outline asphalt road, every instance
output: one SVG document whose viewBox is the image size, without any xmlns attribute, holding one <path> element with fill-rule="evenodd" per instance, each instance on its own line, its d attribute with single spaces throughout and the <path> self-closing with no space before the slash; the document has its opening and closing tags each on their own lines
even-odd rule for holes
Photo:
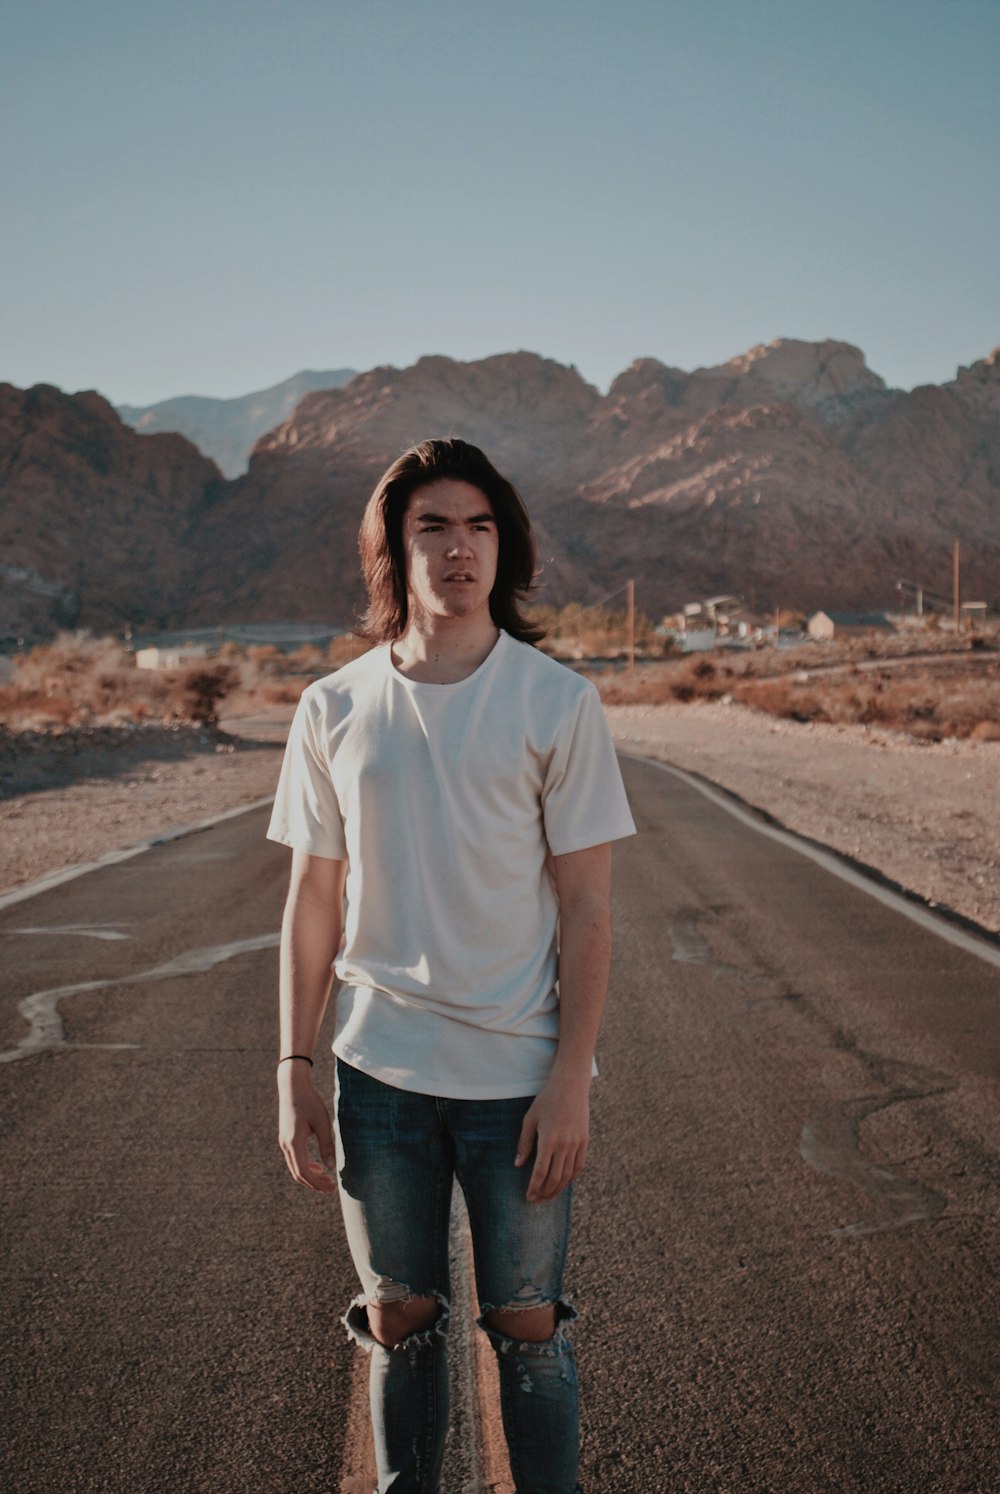
<svg viewBox="0 0 1000 1494">
<path fill-rule="evenodd" d="M 655 765 L 625 764 L 639 836 L 616 851 L 616 962 L 595 1090 L 593 1156 L 579 1188 L 570 1284 L 583 1314 L 577 1340 L 586 1403 L 582 1479 L 587 1494 L 735 1491 L 992 1491 L 1000 1488 L 998 1113 L 1000 970 L 744 823 Z M 5 1244 L 4 1485 L 18 1493 L 366 1494 L 362 1362 L 336 1321 L 355 1288 L 335 1206 L 292 1185 L 274 1142 L 273 1057 L 277 935 L 288 853 L 262 842 L 265 814 L 258 810 L 0 910 L 0 1139 Z M 484 1441 L 464 1416 L 443 1494 L 469 1494 Z M 455 1357 L 476 1373 L 473 1335 Z"/>
</svg>

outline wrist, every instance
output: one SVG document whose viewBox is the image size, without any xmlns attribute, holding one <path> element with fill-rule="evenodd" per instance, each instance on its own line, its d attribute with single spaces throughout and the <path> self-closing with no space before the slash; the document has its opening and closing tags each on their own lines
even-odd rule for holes
<svg viewBox="0 0 1000 1494">
<path fill-rule="evenodd" d="M 575 1056 L 556 1054 L 549 1077 L 560 1082 L 583 1084 L 589 1086 L 592 1076 L 593 1061 L 591 1055 Z"/>
<path fill-rule="evenodd" d="M 308 1062 L 304 1061 L 304 1054 L 301 1059 L 294 1061 L 279 1061 L 276 1068 L 276 1079 L 280 1088 L 289 1089 L 312 1084 L 313 1066 Z"/>
</svg>

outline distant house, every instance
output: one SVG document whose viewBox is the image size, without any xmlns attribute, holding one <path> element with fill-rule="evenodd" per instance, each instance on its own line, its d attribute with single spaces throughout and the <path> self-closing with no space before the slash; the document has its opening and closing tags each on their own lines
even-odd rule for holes
<svg viewBox="0 0 1000 1494">
<path fill-rule="evenodd" d="M 831 639 L 838 636 L 853 636 L 872 631 L 893 631 L 893 626 L 883 612 L 818 611 L 808 618 L 806 630 L 807 636 L 816 639 Z"/>
<path fill-rule="evenodd" d="M 162 647 L 151 646 L 138 650 L 135 655 L 136 666 L 141 669 L 151 670 L 174 669 L 194 661 L 204 659 L 207 655 L 207 648 L 202 645 L 189 645 L 177 647 Z"/>
<path fill-rule="evenodd" d="M 719 639 L 714 629 L 697 629 L 687 628 L 677 636 L 683 653 L 690 653 L 708 651 L 718 646 Z"/>
</svg>

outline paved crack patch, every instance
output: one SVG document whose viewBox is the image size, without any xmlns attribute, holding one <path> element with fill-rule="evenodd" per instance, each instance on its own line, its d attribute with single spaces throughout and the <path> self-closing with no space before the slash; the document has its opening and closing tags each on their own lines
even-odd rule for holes
<svg viewBox="0 0 1000 1494">
<path fill-rule="evenodd" d="M 856 1222 L 835 1228 L 832 1233 L 846 1237 L 873 1234 L 904 1227 L 938 1217 L 948 1205 L 946 1196 L 894 1170 L 869 1161 L 861 1154 L 860 1131 L 865 1119 L 896 1104 L 930 1098 L 957 1090 L 960 1081 L 940 1071 L 864 1052 L 844 1033 L 837 1034 L 837 1047 L 854 1053 L 884 1088 L 878 1092 L 851 1097 L 832 1105 L 805 1123 L 800 1142 L 801 1156 L 816 1170 L 849 1183 L 867 1196 L 872 1207 Z"/>
<path fill-rule="evenodd" d="M 240 954 L 278 946 L 280 934 L 276 932 L 226 944 L 198 948 L 184 952 L 166 963 L 138 973 L 102 980 L 80 982 L 33 993 L 21 1000 L 19 1009 L 29 1025 L 29 1031 L 14 1048 L 0 1052 L 0 1063 L 9 1063 L 41 1051 L 57 1048 L 135 1049 L 137 1044 L 75 1044 L 65 1039 L 60 1003 L 67 997 L 87 991 L 203 973 Z"/>
</svg>

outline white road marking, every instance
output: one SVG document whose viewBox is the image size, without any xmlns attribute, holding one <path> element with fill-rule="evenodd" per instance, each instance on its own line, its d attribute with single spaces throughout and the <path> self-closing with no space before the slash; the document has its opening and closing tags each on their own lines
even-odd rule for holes
<svg viewBox="0 0 1000 1494">
<path fill-rule="evenodd" d="M 449 1386 L 453 1415 L 444 1457 L 440 1486 L 457 1494 L 493 1494 L 497 1487 L 483 1480 L 481 1412 L 481 1391 L 477 1387 L 478 1360 L 475 1345 L 473 1272 L 467 1214 L 459 1186 L 453 1188 L 448 1241 L 450 1274 L 449 1363 Z M 368 1355 L 357 1349 L 347 1414 L 344 1463 L 338 1483 L 339 1494 L 370 1494 L 375 1479 L 368 1396 Z M 455 1427 L 461 1427 L 461 1441 L 455 1434 Z"/>
<path fill-rule="evenodd" d="M 460 1428 L 460 1435 L 450 1434 L 446 1446 L 441 1482 L 443 1488 L 454 1489 L 462 1494 L 486 1494 L 482 1475 L 482 1440 L 479 1422 L 480 1411 L 476 1383 L 476 1359 L 474 1337 L 478 1332 L 474 1320 L 477 1315 L 475 1308 L 468 1217 L 461 1190 L 456 1183 L 453 1188 L 449 1229 L 449 1256 L 451 1283 L 451 1315 L 449 1321 L 449 1365 L 453 1426 Z"/>
<path fill-rule="evenodd" d="M 346 1417 L 342 1471 L 337 1483 L 338 1494 L 372 1494 L 377 1482 L 377 1474 L 371 1425 L 369 1398 L 369 1355 L 353 1344 L 354 1359 L 350 1379 L 350 1385 Z"/>
<path fill-rule="evenodd" d="M 923 907 L 844 862 L 836 853 L 811 843 L 791 830 L 765 823 L 755 811 L 737 804 L 726 795 L 685 770 L 654 758 L 623 752 L 618 754 L 628 760 L 649 764 L 678 778 L 751 829 L 800 854 L 847 883 L 906 917 L 919 926 L 993 966 L 1000 968 L 1000 949 Z"/>
<path fill-rule="evenodd" d="M 63 998 L 86 991 L 205 972 L 222 962 L 244 953 L 278 946 L 280 934 L 276 932 L 230 943 L 186 951 L 172 960 L 149 970 L 108 979 L 87 981 L 36 992 L 22 999 L 19 1009 L 29 1025 L 29 1032 L 15 1048 L 0 1052 L 0 1063 L 9 1063 L 43 1050 L 62 1047 L 135 1048 L 135 1044 L 74 1044 L 66 1041 L 59 1006 Z"/>
<path fill-rule="evenodd" d="M 128 860 L 156 846 L 168 843 L 238 816 L 261 808 L 273 802 L 273 795 L 224 812 L 193 824 L 170 829 L 121 850 L 110 852 L 92 861 L 57 870 L 33 882 L 0 894 L 0 910 L 14 905 L 96 870 Z"/>
<path fill-rule="evenodd" d="M 130 935 L 120 932 L 119 926 L 107 924 L 69 924 L 63 925 L 22 927 L 11 930 L 12 933 L 26 935 L 75 935 L 109 941 L 130 939 Z"/>
</svg>

